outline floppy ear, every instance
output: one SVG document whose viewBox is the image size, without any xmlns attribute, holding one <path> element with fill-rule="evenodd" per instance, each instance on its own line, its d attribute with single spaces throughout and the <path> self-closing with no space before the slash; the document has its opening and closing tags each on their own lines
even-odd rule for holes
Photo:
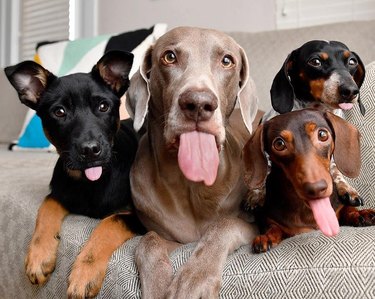
<svg viewBox="0 0 375 299">
<path fill-rule="evenodd" d="M 351 53 L 356 57 L 356 58 L 358 62 L 358 67 L 355 73 L 354 74 L 353 78 L 359 88 L 361 87 L 364 81 L 365 77 L 365 67 L 362 61 L 359 56 L 359 55 L 354 52 Z M 360 94 L 358 98 L 358 102 L 360 109 L 360 111 L 362 115 L 365 115 L 365 108 L 362 103 L 360 99 Z"/>
<path fill-rule="evenodd" d="M 252 131 L 252 123 L 255 118 L 258 108 L 258 97 L 257 97 L 255 84 L 249 74 L 249 66 L 247 57 L 245 51 L 240 47 L 241 58 L 242 60 L 242 64 L 240 76 L 240 89 L 237 95 L 237 99 L 240 107 L 241 115 L 247 129 L 250 134 Z"/>
<path fill-rule="evenodd" d="M 325 112 L 325 116 L 334 132 L 335 138 L 335 144 L 333 156 L 334 156 L 334 160 L 339 170 L 346 176 L 353 178 L 358 176 L 360 172 L 361 163 L 360 146 L 360 135 L 358 130 L 352 125 L 348 122 L 337 116 L 329 112 Z"/>
<path fill-rule="evenodd" d="M 126 108 L 130 116 L 134 121 L 134 128 L 136 131 L 140 130 L 144 123 L 148 110 L 148 104 L 151 96 L 150 92 L 149 83 L 149 73 L 151 69 L 151 59 L 153 47 L 152 49 L 152 45 L 147 51 L 142 62 L 139 70 L 132 76 L 130 87 L 126 94 Z"/>
<path fill-rule="evenodd" d="M 295 51 L 293 51 L 285 60 L 282 67 L 276 75 L 273 81 L 270 92 L 271 94 L 271 100 L 272 106 L 274 110 L 281 114 L 288 112 L 292 110 L 295 99 L 295 95 L 293 86 L 289 77 L 289 71 L 293 64 L 293 59 Z"/>
<path fill-rule="evenodd" d="M 129 73 L 131 69 L 133 61 L 134 55 L 129 52 L 121 51 L 115 50 L 117 51 L 110 51 L 103 55 L 103 56 L 92 69 L 92 74 L 95 76 L 99 76 L 113 91 L 117 96 L 121 97 L 127 89 L 129 85 Z"/>
<path fill-rule="evenodd" d="M 25 61 L 16 65 L 8 67 L 4 69 L 6 75 L 11 84 L 15 88 L 18 93 L 19 98 L 22 103 L 31 108 L 35 110 L 37 109 L 40 99 L 41 95 L 45 90 L 50 81 L 56 78 L 54 75 L 37 63 L 33 61 Z"/>
<path fill-rule="evenodd" d="M 254 133 L 249 140 L 245 145 L 242 151 L 242 157 L 244 164 L 244 179 L 245 183 L 250 190 L 258 189 L 264 186 L 268 172 L 268 162 L 264 152 L 264 148 L 263 131 L 264 125 L 260 124 Z"/>
</svg>

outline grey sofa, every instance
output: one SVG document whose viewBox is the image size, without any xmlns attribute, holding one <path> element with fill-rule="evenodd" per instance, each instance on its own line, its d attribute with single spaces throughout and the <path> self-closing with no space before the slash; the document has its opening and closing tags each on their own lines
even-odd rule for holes
<svg viewBox="0 0 375 299">
<path fill-rule="evenodd" d="M 224 271 L 220 298 L 375 298 L 375 228 L 356 228 L 344 227 L 336 238 L 326 238 L 319 232 L 304 234 L 283 241 L 279 246 L 268 253 L 255 255 L 251 253 L 250 246 L 243 246 L 228 258 Z M 25 253 L 33 231 L 37 210 L 43 198 L 48 193 L 48 185 L 54 164 L 57 158 L 56 154 L 36 152 L 7 152 L 6 144 L 16 138 L 21 126 L 26 109 L 18 103 L 15 92 L 11 88 L 2 74 L 0 74 L 0 142 L 0 215 L 0 298 L 66 298 L 67 281 L 74 259 L 99 220 L 76 215 L 68 215 L 63 225 L 56 269 L 47 284 L 41 287 L 31 285 L 24 272 L 23 264 Z M 270 107 L 269 90 L 273 78 L 289 52 L 304 42 L 311 39 L 328 39 L 341 40 L 360 55 L 367 66 L 367 77 L 361 92 L 367 112 L 365 117 L 360 116 L 358 106 L 346 116 L 358 127 L 362 134 L 362 151 L 363 167 L 360 177 L 352 182 L 365 198 L 366 206 L 375 208 L 375 165 L 374 133 L 372 128 L 375 122 L 375 63 L 370 64 L 375 58 L 375 21 L 342 24 L 336 24 L 302 29 L 257 33 L 234 32 L 230 33 L 245 49 L 249 57 L 251 74 L 257 85 L 261 108 L 265 110 Z M 97 298 L 140 298 L 140 287 L 133 255 L 140 237 L 135 237 L 120 247 L 112 257 L 103 287 Z M 195 244 L 188 244 L 172 252 L 171 259 L 175 270 L 188 259 Z"/>
</svg>

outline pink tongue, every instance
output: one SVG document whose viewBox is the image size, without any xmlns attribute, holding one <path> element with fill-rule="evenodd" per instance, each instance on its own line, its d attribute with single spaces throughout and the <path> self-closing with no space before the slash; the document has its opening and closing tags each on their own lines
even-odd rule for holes
<svg viewBox="0 0 375 299">
<path fill-rule="evenodd" d="M 102 167 L 100 166 L 96 167 L 89 168 L 85 170 L 85 174 L 87 178 L 88 179 L 92 181 L 96 181 L 97 180 L 101 177 L 102 171 Z"/>
<path fill-rule="evenodd" d="M 185 133 L 180 136 L 180 142 L 178 154 L 178 162 L 181 170 L 187 179 L 196 182 L 204 181 L 207 186 L 211 186 L 215 182 L 217 174 L 219 162 L 219 155 L 215 140 L 215 136 L 213 135 L 196 131 Z"/>
<path fill-rule="evenodd" d="M 353 105 L 352 103 L 341 103 L 340 102 L 339 107 L 344 110 L 348 110 L 352 109 Z"/>
<path fill-rule="evenodd" d="M 327 236 L 336 236 L 339 232 L 339 224 L 335 212 L 332 207 L 330 201 L 329 197 L 325 197 L 327 198 L 316 199 L 308 201 L 313 212 L 314 217 L 317 224 L 322 233 Z"/>
</svg>

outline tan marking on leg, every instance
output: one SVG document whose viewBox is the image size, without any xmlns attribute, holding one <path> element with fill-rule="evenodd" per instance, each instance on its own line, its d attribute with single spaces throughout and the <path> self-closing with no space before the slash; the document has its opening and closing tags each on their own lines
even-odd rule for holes
<svg viewBox="0 0 375 299">
<path fill-rule="evenodd" d="M 38 212 L 35 229 L 28 251 L 25 262 L 26 273 L 30 280 L 34 284 L 43 284 L 54 270 L 56 261 L 57 250 L 60 238 L 59 234 L 62 222 L 64 218 L 69 212 L 58 202 L 54 199 L 47 196 L 40 207 Z"/>
<path fill-rule="evenodd" d="M 111 215 L 101 221 L 94 231 L 74 263 L 72 272 L 69 278 L 68 296 L 74 298 L 83 298 L 96 296 L 99 292 L 105 277 L 108 263 L 114 251 L 126 241 L 136 235 L 128 229 L 119 215 Z"/>
</svg>

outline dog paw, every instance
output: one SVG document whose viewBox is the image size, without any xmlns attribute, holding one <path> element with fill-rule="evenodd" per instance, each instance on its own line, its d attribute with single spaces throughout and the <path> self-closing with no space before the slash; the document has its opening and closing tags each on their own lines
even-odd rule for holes
<svg viewBox="0 0 375 299">
<path fill-rule="evenodd" d="M 345 192 L 343 195 L 339 195 L 340 200 L 344 205 L 357 207 L 359 206 L 363 206 L 364 202 L 362 197 L 359 196 L 356 192 L 354 193 Z"/>
<path fill-rule="evenodd" d="M 269 251 L 272 248 L 278 245 L 279 243 L 274 240 L 275 239 L 270 237 L 266 234 L 262 235 L 257 236 L 253 241 L 252 248 L 252 249 L 254 253 L 261 253 Z"/>
<path fill-rule="evenodd" d="M 85 261 L 76 261 L 73 267 L 73 269 L 69 277 L 68 298 L 71 299 L 78 299 L 91 298 L 96 296 L 99 292 L 105 277 L 106 267 L 107 266 L 101 267 L 88 257 Z"/>
<path fill-rule="evenodd" d="M 36 284 L 41 285 L 45 283 L 55 268 L 58 242 L 54 241 L 47 243 L 40 243 L 37 238 L 30 246 L 28 253 L 25 259 L 25 266 L 26 274 L 28 277 L 32 284 Z"/>
</svg>

